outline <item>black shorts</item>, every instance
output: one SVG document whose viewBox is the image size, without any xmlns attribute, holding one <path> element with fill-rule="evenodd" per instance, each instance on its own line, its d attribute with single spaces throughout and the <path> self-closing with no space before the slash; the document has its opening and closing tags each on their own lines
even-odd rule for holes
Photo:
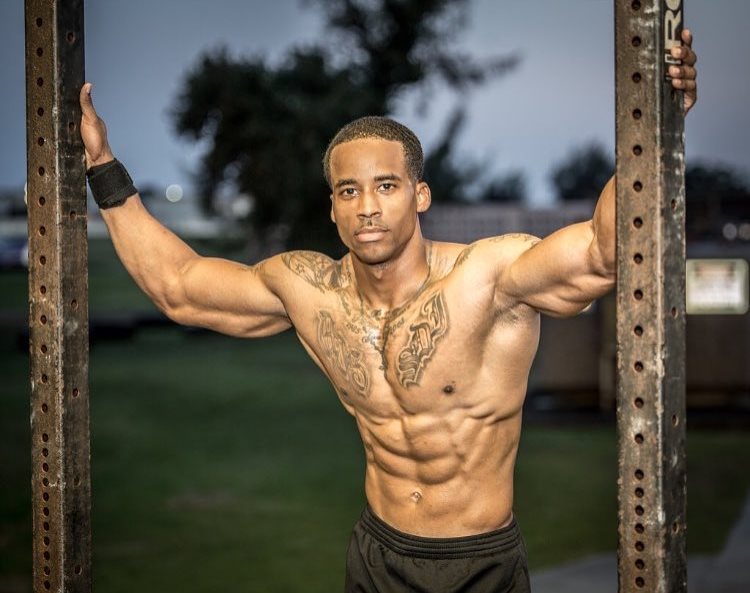
<svg viewBox="0 0 750 593">
<path fill-rule="evenodd" d="M 526 593 L 530 592 L 526 550 L 516 521 L 501 529 L 478 535 L 450 538 L 425 538 L 401 532 L 388 525 L 367 507 L 354 527 L 347 554 L 345 593 Z"/>
</svg>

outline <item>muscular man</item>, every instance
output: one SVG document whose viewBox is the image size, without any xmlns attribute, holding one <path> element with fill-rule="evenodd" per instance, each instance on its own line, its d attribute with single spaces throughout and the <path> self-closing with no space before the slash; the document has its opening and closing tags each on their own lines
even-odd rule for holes
<svg viewBox="0 0 750 593">
<path fill-rule="evenodd" d="M 118 254 L 130 274 L 161 311 L 178 323 L 208 328 L 237 337 L 263 337 L 293 328 L 310 356 L 331 381 L 343 406 L 356 420 L 366 451 L 366 508 L 353 533 L 347 557 L 346 591 L 504 592 L 529 590 L 525 549 L 513 515 L 513 473 L 521 427 L 521 414 L 529 372 L 538 345 L 540 313 L 570 317 L 615 286 L 615 195 L 613 179 L 604 187 L 591 220 L 566 227 L 542 240 L 523 234 L 498 236 L 466 245 L 429 241 L 421 235 L 418 215 L 430 206 L 430 188 L 422 178 L 423 156 L 418 139 L 405 127 L 387 118 L 365 117 L 340 129 L 324 155 L 324 171 L 331 188 L 331 218 L 349 252 L 337 262 L 319 253 L 300 251 L 283 253 L 251 266 L 201 256 L 149 215 L 108 145 L 105 126 L 92 107 L 89 83 L 81 89 L 82 131 L 91 184 Z M 683 32 L 684 47 L 672 51 L 684 64 L 671 69 L 674 87 L 685 91 L 686 111 L 696 101 L 694 58 L 689 31 Z"/>
</svg>

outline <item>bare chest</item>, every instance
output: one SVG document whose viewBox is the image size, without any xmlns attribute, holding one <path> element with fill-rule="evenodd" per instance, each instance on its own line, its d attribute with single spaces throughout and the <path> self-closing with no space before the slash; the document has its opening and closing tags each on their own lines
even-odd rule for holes
<svg viewBox="0 0 750 593">
<path fill-rule="evenodd" d="M 440 285 L 428 289 L 403 308 L 387 313 L 368 310 L 355 299 L 340 295 L 334 300 L 322 302 L 305 325 L 307 330 L 303 340 L 333 383 L 344 403 L 377 416 L 389 417 L 395 414 L 437 411 L 436 407 L 453 405 L 464 391 L 465 377 L 474 373 L 480 363 L 478 353 L 481 348 L 481 340 L 476 340 L 478 326 L 470 311 L 457 309 L 444 289 Z"/>
</svg>

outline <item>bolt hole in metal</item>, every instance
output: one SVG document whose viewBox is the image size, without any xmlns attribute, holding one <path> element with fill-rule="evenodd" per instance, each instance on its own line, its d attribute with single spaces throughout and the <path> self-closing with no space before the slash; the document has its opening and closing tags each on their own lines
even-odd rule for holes
<svg viewBox="0 0 750 593">
<path fill-rule="evenodd" d="M 671 421 L 672 419 L 672 425 L 676 427 L 679 423 L 679 419 L 677 415 L 673 415 Z"/>
<path fill-rule="evenodd" d="M 49 450 L 46 448 L 45 447 L 42 451 L 43 458 L 44 457 L 48 457 L 49 453 Z M 46 492 L 43 497 L 45 501 L 49 499 L 49 496 Z"/>
<path fill-rule="evenodd" d="M 78 388 L 73 388 L 72 393 L 72 395 L 74 398 L 79 396 L 79 392 L 80 393 Z"/>
<path fill-rule="evenodd" d="M 634 474 L 636 478 L 636 479 L 641 480 L 644 478 L 644 472 L 640 469 L 636 469 Z"/>
<path fill-rule="evenodd" d="M 644 400 L 641 398 L 636 398 L 634 402 L 635 407 L 639 409 L 643 408 L 644 404 Z"/>
<path fill-rule="evenodd" d="M 638 577 L 635 579 L 635 583 L 638 588 L 643 588 L 645 585 L 645 581 L 642 577 Z"/>
<path fill-rule="evenodd" d="M 635 549 L 640 552 L 644 550 L 645 548 L 644 542 L 638 541 L 635 544 Z"/>
<path fill-rule="evenodd" d="M 644 495 L 644 491 L 641 487 L 635 489 L 635 496 L 639 498 L 642 498 Z"/>
<path fill-rule="evenodd" d="M 44 85 L 44 81 L 43 77 L 38 77 L 36 81 L 38 87 L 42 87 Z"/>
<path fill-rule="evenodd" d="M 41 265 L 45 265 L 46 263 L 46 257 L 42 255 L 41 257 L 40 255 L 39 261 Z"/>
<path fill-rule="evenodd" d="M 43 540 L 45 546 L 48 546 L 50 544 L 50 540 L 49 537 L 45 536 Z"/>
<path fill-rule="evenodd" d="M 69 122 L 68 125 L 69 132 L 71 133 L 75 132 L 76 126 L 75 122 Z"/>
<path fill-rule="evenodd" d="M 41 379 L 42 383 L 46 384 L 48 381 L 48 377 L 46 374 L 42 374 Z"/>
<path fill-rule="evenodd" d="M 40 27 L 43 25 L 43 19 L 40 17 L 39 16 L 36 20 L 36 24 L 39 28 Z"/>
<path fill-rule="evenodd" d="M 642 254 L 638 253 L 636 253 L 633 258 L 634 263 L 636 264 L 640 264 L 643 262 L 643 258 Z"/>
<path fill-rule="evenodd" d="M 642 372 L 644 367 L 643 368 L 643 363 L 639 361 L 638 361 L 634 364 L 634 368 L 636 372 Z"/>
<path fill-rule="evenodd" d="M 635 511 L 638 516 L 642 516 L 644 513 L 644 508 L 640 505 L 639 505 L 635 507 Z"/>
<path fill-rule="evenodd" d="M 635 181 L 633 185 L 633 187 L 634 191 L 639 192 L 641 192 L 643 188 L 643 184 L 639 181 Z"/>
<path fill-rule="evenodd" d="M 40 146 L 43 146 L 45 142 L 45 140 L 43 137 L 39 137 L 37 140 L 37 144 Z"/>
<path fill-rule="evenodd" d="M 673 533 L 677 533 L 679 530 L 679 525 L 677 522 L 673 522 L 672 527 L 672 529 Z"/>
<path fill-rule="evenodd" d="M 48 487 L 49 485 L 49 480 L 46 478 L 45 477 L 42 481 L 44 487 Z M 46 525 L 45 530 L 49 530 L 49 524 L 44 524 Z"/>
<path fill-rule="evenodd" d="M 38 200 L 38 202 L 40 206 L 44 206 L 46 202 L 46 198 L 44 196 L 40 196 Z"/>
<path fill-rule="evenodd" d="M 45 175 L 45 171 L 44 167 L 39 167 L 38 169 L 38 173 L 40 176 L 44 176 Z"/>
<path fill-rule="evenodd" d="M 636 36 L 632 38 L 631 42 L 633 47 L 638 47 L 640 46 L 642 42 L 640 37 L 638 36 Z"/>
<path fill-rule="evenodd" d="M 41 315 L 40 320 L 40 321 L 44 326 L 47 322 L 47 318 L 46 315 Z"/>
<path fill-rule="evenodd" d="M 78 306 L 77 300 L 75 299 L 74 298 L 71 302 L 71 307 L 73 310 L 77 310 Z"/>
<path fill-rule="evenodd" d="M 44 109 L 41 107 L 40 106 L 37 110 L 37 113 L 40 117 L 44 115 Z"/>
<path fill-rule="evenodd" d="M 49 439 L 49 437 L 47 433 L 43 433 L 42 436 L 42 441 L 46 443 Z"/>
<path fill-rule="evenodd" d="M 80 565 L 76 565 L 74 569 L 74 571 L 76 575 L 80 575 L 82 572 L 82 568 Z"/>
<path fill-rule="evenodd" d="M 38 231 L 40 236 L 44 236 L 46 233 L 46 229 L 44 226 L 40 226 L 39 231 Z"/>
<path fill-rule="evenodd" d="M 76 34 L 73 32 L 71 31 L 67 33 L 66 38 L 69 44 L 70 43 L 71 44 L 75 42 L 76 38 Z"/>
<path fill-rule="evenodd" d="M 42 354 L 43 354 L 47 353 L 48 349 L 46 345 L 41 345 L 40 350 Z"/>
<path fill-rule="evenodd" d="M 42 411 L 43 413 L 47 413 L 48 411 L 48 406 L 46 403 L 42 405 Z"/>
<path fill-rule="evenodd" d="M 639 301 L 643 299 L 643 291 L 640 289 L 636 289 L 633 294 L 634 298 Z"/>
<path fill-rule="evenodd" d="M 641 2 L 638 0 L 633 0 L 633 1 L 631 4 L 631 8 L 636 11 L 641 9 Z"/>
<path fill-rule="evenodd" d="M 46 294 L 47 290 L 46 286 L 42 285 L 40 288 L 40 292 L 42 295 Z"/>
<path fill-rule="evenodd" d="M 640 156 L 642 153 L 642 147 L 639 145 L 635 145 L 633 148 L 633 154 L 636 156 Z"/>
<path fill-rule="evenodd" d="M 671 313 L 672 317 L 676 318 L 678 314 L 677 308 L 676 307 L 672 307 L 671 309 Z"/>
<path fill-rule="evenodd" d="M 45 492 L 44 494 L 43 492 L 43 500 L 45 501 L 49 501 L 49 494 Z M 47 540 L 46 544 L 47 542 L 48 544 L 48 538 L 45 538 Z"/>
<path fill-rule="evenodd" d="M 51 570 L 49 566 L 45 566 L 44 569 L 44 574 L 48 576 L 49 575 L 51 574 Z"/>
<path fill-rule="evenodd" d="M 48 517 L 50 512 L 48 507 L 44 507 L 43 510 L 43 514 Z"/>
<path fill-rule="evenodd" d="M 638 559 L 635 561 L 635 565 L 637 569 L 642 570 L 645 568 L 645 563 L 642 559 Z"/>
<path fill-rule="evenodd" d="M 644 442 L 644 438 L 642 434 L 639 433 L 634 436 L 634 439 L 637 444 L 641 444 Z"/>
<path fill-rule="evenodd" d="M 631 78 L 634 83 L 636 83 L 636 84 L 641 82 L 642 78 L 641 74 L 638 72 L 634 72 L 636 73 L 633 73 Z"/>
<path fill-rule="evenodd" d="M 645 529 L 643 525 L 644 524 L 639 523 L 635 525 L 635 531 L 639 534 L 640 534 L 644 533 Z"/>
<path fill-rule="evenodd" d="M 44 52 L 43 53 L 43 48 L 39 47 L 36 50 L 36 54 L 39 58 L 40 57 L 42 56 Z"/>
<path fill-rule="evenodd" d="M 48 581 L 44 581 L 44 585 L 45 589 L 49 590 L 51 587 L 51 583 Z"/>
<path fill-rule="evenodd" d="M 50 530 L 50 526 L 49 522 L 45 522 L 44 521 L 43 526 L 44 531 L 48 531 Z M 45 559 L 49 559 L 49 553 L 47 552 L 45 552 Z"/>
<path fill-rule="evenodd" d="M 634 334 L 639 337 L 643 335 L 643 328 L 640 326 L 635 326 L 634 330 Z"/>
<path fill-rule="evenodd" d="M 77 215 L 75 211 L 70 211 L 69 215 L 69 219 L 72 221 L 74 221 L 76 219 Z"/>
<path fill-rule="evenodd" d="M 642 111 L 639 109 L 637 108 L 633 110 L 632 115 L 633 119 L 639 120 L 642 116 Z"/>
<path fill-rule="evenodd" d="M 633 226 L 636 228 L 641 228 L 643 224 L 643 221 L 641 217 L 635 217 L 633 220 Z"/>
</svg>

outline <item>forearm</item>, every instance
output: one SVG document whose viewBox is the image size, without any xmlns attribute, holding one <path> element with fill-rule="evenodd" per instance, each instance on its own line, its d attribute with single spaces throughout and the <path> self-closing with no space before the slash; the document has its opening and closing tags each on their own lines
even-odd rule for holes
<svg viewBox="0 0 750 593">
<path fill-rule="evenodd" d="M 613 276 L 616 272 L 616 182 L 614 175 L 606 184 L 599 197 L 592 220 L 593 234 L 593 240 L 591 246 L 591 253 L 596 265 L 603 273 Z"/>
<path fill-rule="evenodd" d="M 180 277 L 187 264 L 198 257 L 194 250 L 157 220 L 147 211 L 137 193 L 120 206 L 101 210 L 102 217 L 107 226 L 116 251 L 124 266 L 140 288 L 150 297 L 159 309 L 168 314 L 171 309 L 178 305 L 182 294 Z"/>
</svg>

